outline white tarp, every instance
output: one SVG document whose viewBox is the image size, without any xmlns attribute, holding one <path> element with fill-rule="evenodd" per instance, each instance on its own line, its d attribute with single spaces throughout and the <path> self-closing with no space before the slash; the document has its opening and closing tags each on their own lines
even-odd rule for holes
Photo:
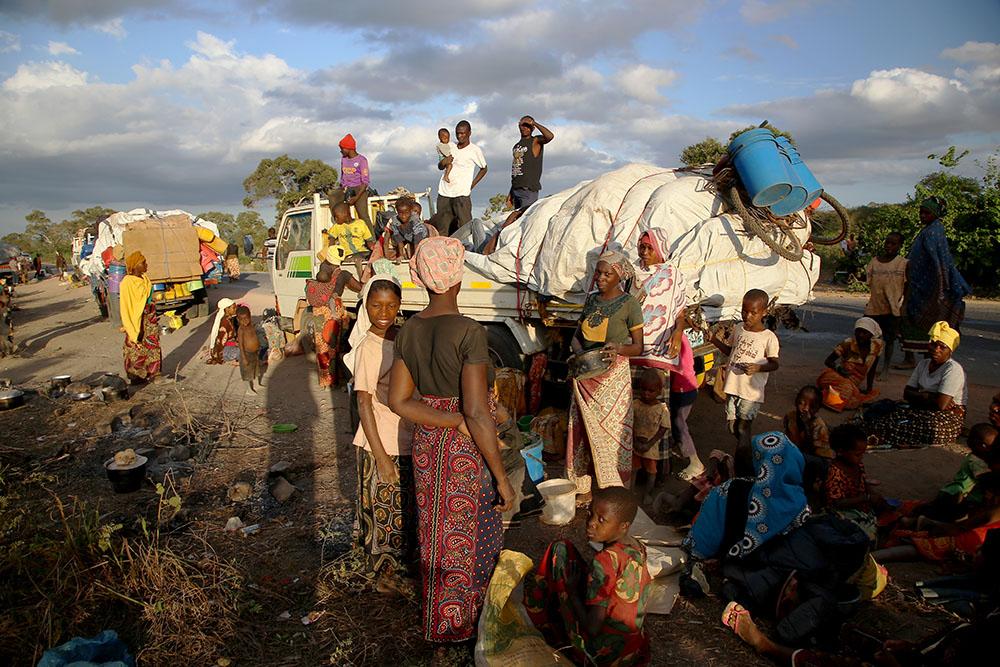
<svg viewBox="0 0 1000 667">
<path fill-rule="evenodd" d="M 781 304 L 798 305 L 806 302 L 819 275 L 819 259 L 807 251 L 798 263 L 782 259 L 758 238 L 744 231 L 740 218 L 722 214 L 722 199 L 706 189 L 706 179 L 699 174 L 634 163 L 536 202 L 517 223 L 502 231 L 496 251 L 489 256 L 467 253 L 467 265 L 491 279 L 506 283 L 522 282 L 538 293 L 580 303 L 584 299 L 588 274 L 597 252 L 606 242 L 619 245 L 637 263 L 636 244 L 640 232 L 652 227 L 666 229 L 673 254 L 687 280 L 689 303 L 704 303 L 709 319 L 738 316 L 739 304 L 745 291 L 753 287 L 764 289 Z M 809 232 L 808 224 L 796 233 L 801 241 L 806 242 Z"/>
<path fill-rule="evenodd" d="M 208 229 L 218 236 L 219 230 L 215 223 L 198 217 L 183 210 L 175 209 L 164 211 L 156 211 L 144 208 L 139 208 L 126 212 L 116 212 L 98 224 L 98 233 L 93 254 L 80 262 L 80 270 L 89 275 L 100 275 L 105 268 L 100 255 L 108 248 L 122 243 L 122 234 L 129 223 L 149 219 L 160 219 L 175 215 L 187 215 L 191 220 L 193 225 Z"/>
</svg>

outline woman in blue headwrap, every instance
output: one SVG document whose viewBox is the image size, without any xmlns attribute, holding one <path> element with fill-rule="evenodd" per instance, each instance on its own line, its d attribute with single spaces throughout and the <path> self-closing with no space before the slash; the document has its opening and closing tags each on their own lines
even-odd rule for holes
<svg viewBox="0 0 1000 667">
<path fill-rule="evenodd" d="M 837 612 L 837 604 L 845 583 L 861 572 L 868 553 L 868 538 L 855 524 L 832 515 L 812 517 L 802 483 L 806 463 L 799 449 L 781 432 L 769 432 L 753 437 L 750 449 L 753 464 L 737 460 L 737 476 L 710 491 L 683 546 L 689 555 L 689 573 L 682 577 L 681 590 L 685 595 L 698 594 L 698 561 L 720 559 L 724 582 L 719 594 L 729 605 L 724 623 L 739 634 L 740 616 L 769 611 L 775 613 L 777 640 L 791 646 L 801 645 Z M 862 597 L 871 597 L 875 591 L 860 591 Z"/>
<path fill-rule="evenodd" d="M 929 340 L 927 333 L 936 322 L 945 321 L 955 330 L 959 330 L 965 311 L 964 297 L 971 294 L 971 289 L 956 267 L 949 248 L 942 219 L 946 212 L 946 202 L 942 197 L 933 196 L 921 201 L 919 212 L 920 220 L 925 226 L 916 236 L 908 254 L 907 287 L 905 302 L 905 320 L 902 328 L 904 361 L 896 367 L 902 369 L 911 369 L 916 366 L 914 352 L 926 353 Z"/>
</svg>

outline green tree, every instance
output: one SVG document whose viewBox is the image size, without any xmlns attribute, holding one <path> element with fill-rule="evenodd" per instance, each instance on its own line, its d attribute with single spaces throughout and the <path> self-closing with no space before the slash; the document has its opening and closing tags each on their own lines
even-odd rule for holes
<svg viewBox="0 0 1000 667">
<path fill-rule="evenodd" d="M 309 159 L 300 161 L 284 154 L 273 159 L 262 159 L 253 173 L 244 180 L 243 186 L 247 194 L 242 203 L 248 208 L 252 208 L 261 201 L 272 198 L 276 200 L 276 219 L 280 219 L 281 215 L 289 208 L 304 198 L 310 197 L 315 193 L 327 194 L 337 186 L 337 170 L 319 159 Z"/>
<path fill-rule="evenodd" d="M 489 198 L 489 203 L 482 216 L 483 221 L 495 221 L 500 218 L 506 218 L 508 213 L 513 209 L 507 205 L 508 193 L 499 193 Z"/>
<path fill-rule="evenodd" d="M 751 125 L 735 131 L 732 133 L 727 141 L 727 146 L 737 136 L 747 131 L 760 127 L 764 127 L 768 129 L 777 136 L 782 136 L 788 139 L 793 146 L 797 146 L 797 144 L 792 136 L 789 132 L 780 129 L 770 123 L 770 122 L 766 121 L 761 125 Z"/>
<path fill-rule="evenodd" d="M 705 164 L 714 164 L 726 154 L 726 148 L 716 139 L 711 137 L 708 137 L 695 144 L 690 145 L 683 149 L 680 155 L 680 159 L 683 164 L 687 166 L 695 166 Z"/>
</svg>

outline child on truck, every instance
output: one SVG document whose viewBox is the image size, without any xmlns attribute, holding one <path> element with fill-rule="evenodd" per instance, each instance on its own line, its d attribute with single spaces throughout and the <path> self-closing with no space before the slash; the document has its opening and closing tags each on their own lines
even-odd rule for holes
<svg viewBox="0 0 1000 667">
<path fill-rule="evenodd" d="M 713 333 L 710 341 L 721 351 L 729 357 L 725 375 L 726 413 L 730 432 L 737 438 L 737 448 L 749 449 L 752 423 L 764 402 L 764 391 L 770 373 L 778 369 L 779 342 L 775 334 L 764 326 L 763 320 L 768 304 L 768 295 L 760 289 L 751 289 L 743 296 L 741 312 L 743 322 L 735 326 L 730 344 L 726 343 Z"/>
<path fill-rule="evenodd" d="M 327 232 L 331 239 L 331 245 L 336 245 L 343 249 L 345 257 L 369 251 L 366 242 L 372 238 L 372 233 L 366 223 L 359 219 L 351 220 L 350 207 L 345 203 L 338 203 L 333 208 L 333 223 Z"/>
<path fill-rule="evenodd" d="M 436 147 L 439 162 L 445 158 L 451 156 L 450 131 L 446 128 L 439 128 L 438 135 L 439 142 Z M 453 164 L 449 164 L 445 169 L 443 180 L 450 183 L 450 175 Z"/>
</svg>

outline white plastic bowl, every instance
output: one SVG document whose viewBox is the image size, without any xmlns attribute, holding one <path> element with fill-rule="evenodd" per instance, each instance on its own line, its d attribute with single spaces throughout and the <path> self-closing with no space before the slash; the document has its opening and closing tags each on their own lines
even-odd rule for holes
<svg viewBox="0 0 1000 667">
<path fill-rule="evenodd" d="M 576 515 L 576 483 L 566 479 L 557 478 L 538 483 L 537 488 L 546 501 L 542 509 L 541 522 L 551 525 L 564 525 L 570 523 Z"/>
</svg>

